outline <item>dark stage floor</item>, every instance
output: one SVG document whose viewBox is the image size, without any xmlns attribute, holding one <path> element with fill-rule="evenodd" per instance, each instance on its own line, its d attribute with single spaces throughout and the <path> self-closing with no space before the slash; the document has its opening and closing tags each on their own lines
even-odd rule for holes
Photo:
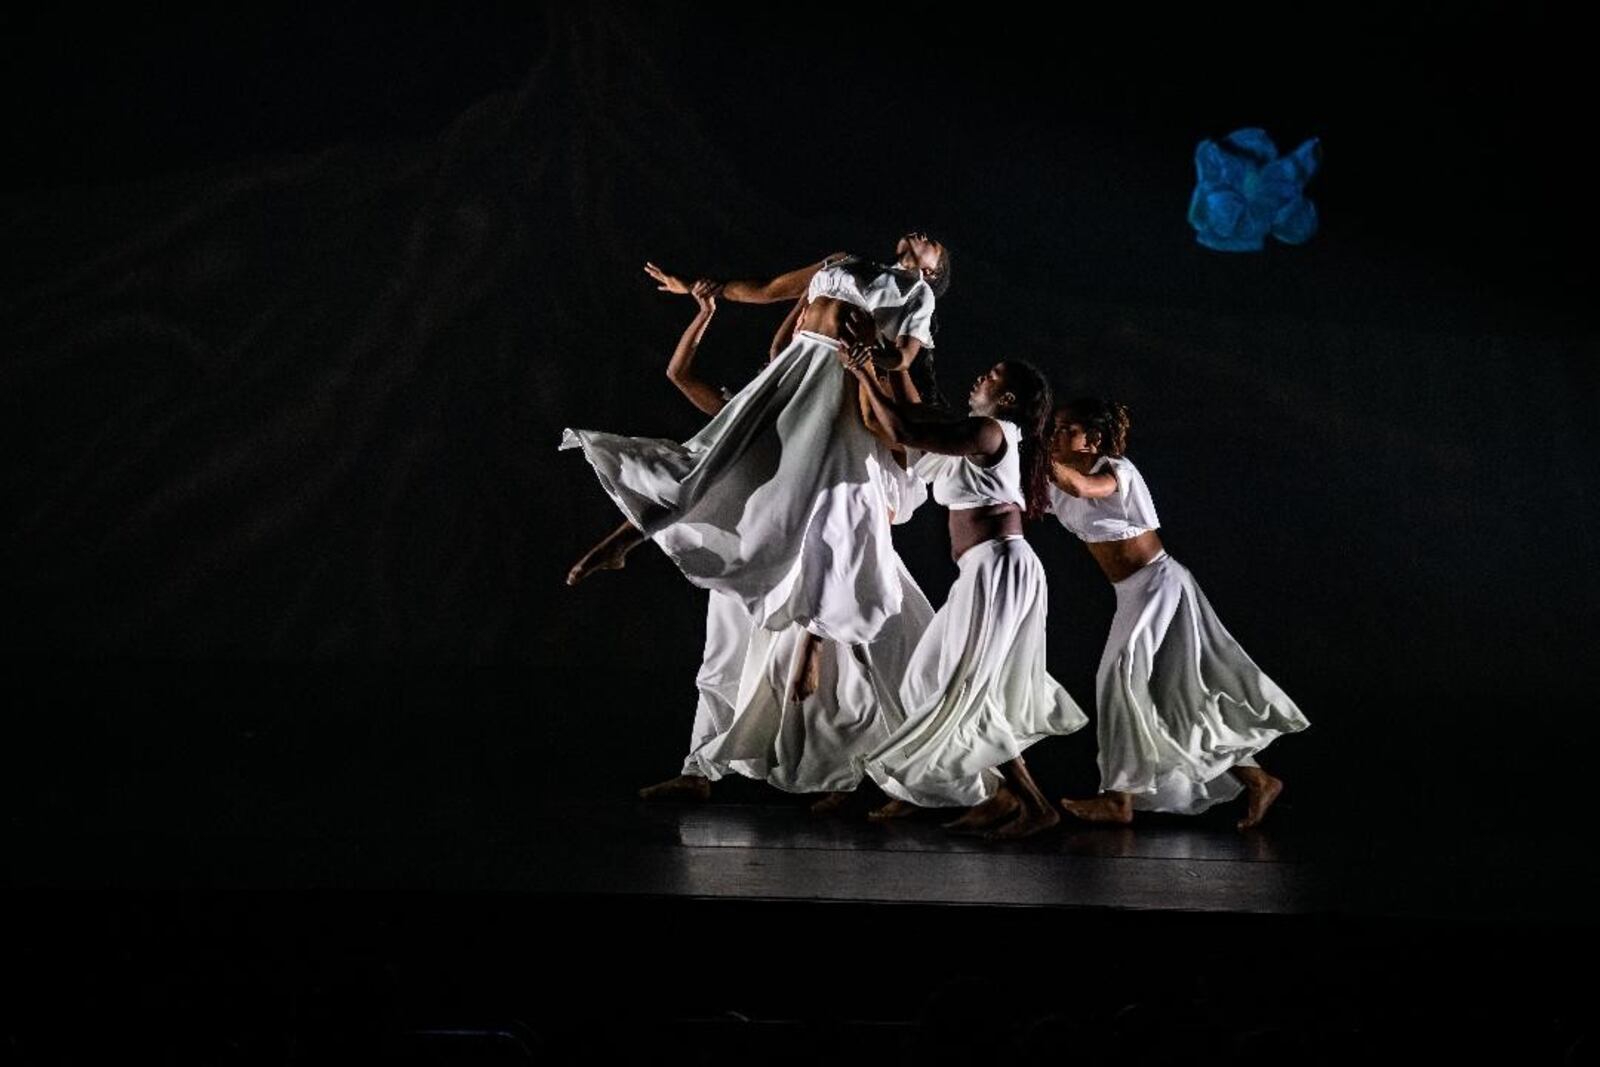
<svg viewBox="0 0 1600 1067">
<path fill-rule="evenodd" d="M 714 1063 L 732 1054 L 781 1063 L 946 1062 L 996 1049 L 1022 1049 L 1023 1062 L 1062 1063 L 1062 1042 L 1083 1050 L 1209 1036 L 1198 1062 L 1224 1062 L 1239 1041 L 1276 1041 L 1282 1062 L 1329 1063 L 1350 1055 L 1438 1055 L 1443 1038 L 1502 1049 L 1505 1062 L 1554 1062 L 1585 1030 L 1593 983 L 1580 970 L 1600 941 L 1588 907 L 1597 885 L 1589 849 L 1551 836 L 1455 837 L 1437 827 L 1308 824 L 1290 809 L 1271 829 L 1242 836 L 1223 819 L 1152 820 L 1136 829 L 1069 828 L 1007 846 L 947 835 L 931 817 L 887 826 L 810 815 L 800 802 L 730 784 L 745 802 L 656 806 L 612 801 L 549 807 L 512 828 L 394 836 L 13 835 L 9 894 L 14 966 L 34 979 L 12 1005 L 11 1042 L 41 1064 L 115 1053 L 129 1042 L 178 1062 L 588 1063 L 648 1056 L 662 1062 Z M 1488 1021 L 1453 1030 L 1464 1015 Z"/>
<path fill-rule="evenodd" d="M 172 1062 L 588 1063 L 630 1061 L 716 1063 L 734 1055 L 778 1063 L 945 1062 L 1009 1049 L 1027 1063 L 1075 1062 L 1062 1051 L 1142 1047 L 1146 1056 L 1204 1037 L 1188 1062 L 1225 1062 L 1247 1041 L 1267 1041 L 1283 1062 L 1326 1063 L 1496 1048 L 1502 1062 L 1554 1062 L 1585 1033 L 1594 985 L 1583 968 L 1600 941 L 1587 907 L 1596 885 L 1585 850 L 1531 837 L 1469 842 L 1420 828 L 1383 834 L 1353 822 L 1343 834 L 1297 827 L 1291 812 L 1272 830 L 1241 836 L 1220 820 L 1188 824 L 1156 819 L 1138 829 L 1070 829 L 1011 846 L 947 836 L 931 819 L 880 827 L 854 819 L 816 819 L 797 803 L 715 803 L 699 807 L 598 803 L 550 809 L 512 833 L 455 833 L 401 838 L 177 837 L 13 839 L 10 941 L 14 969 L 33 978 L 11 1003 L 10 1040 L 40 1064 L 152 1048 Z"/>
<path fill-rule="evenodd" d="M 938 825 L 950 812 L 931 813 L 886 825 L 868 823 L 859 808 L 834 817 L 813 817 L 798 798 L 761 803 L 647 804 L 604 800 L 551 807 L 501 828 L 455 826 L 405 835 L 185 835 L 146 831 L 114 836 L 14 835 L 11 850 L 14 884 L 20 888 L 296 890 L 303 889 L 485 891 L 548 895 L 951 905 L 1556 923 L 1593 925 L 1600 868 L 1587 838 L 1532 827 L 1495 833 L 1436 825 L 1374 824 L 1365 817 L 1310 824 L 1288 812 L 1264 829 L 1243 835 L 1230 827 L 1231 808 L 1194 821 L 1150 816 L 1133 828 L 1068 825 L 1019 844 L 952 836 Z M 753 793 L 742 782 L 731 791 Z"/>
<path fill-rule="evenodd" d="M 536 844 L 524 844 L 474 874 L 520 890 L 569 893 L 623 893 L 731 899 L 763 899 L 1280 914 L 1590 921 L 1600 885 L 1587 843 L 1526 834 L 1498 840 L 1459 840 L 1442 830 L 1392 828 L 1386 835 L 1355 819 L 1339 828 L 1286 826 L 1243 835 L 1228 825 L 1236 813 L 1220 810 L 1199 825 L 1154 817 L 1136 828 L 1065 826 L 1026 842 L 1002 844 L 948 834 L 938 825 L 948 811 L 882 826 L 854 818 L 816 818 L 797 805 L 711 805 L 699 806 L 596 805 L 551 812 Z"/>
<path fill-rule="evenodd" d="M 523 683 L 472 683 L 452 674 L 359 686 L 338 676 L 30 668 L 36 691 L 7 748 L 7 956 L 24 989 L 6 1004 L 5 1034 L 17 1063 L 101 1062 L 137 1051 L 170 1063 L 719 1063 L 970 1062 L 1009 1048 L 1023 1062 L 1096 1062 L 1095 1048 L 1150 1047 L 1109 1062 L 1155 1062 L 1160 1041 L 1179 1041 L 1187 1064 L 1227 1060 L 1251 1028 L 1277 1027 L 1278 1062 L 1341 1062 L 1499 1046 L 1503 1062 L 1553 1063 L 1590 1028 L 1600 883 L 1590 829 L 1570 806 L 1541 822 L 1527 808 L 1417 794 L 1401 814 L 1381 810 L 1384 795 L 1315 767 L 1297 776 L 1262 832 L 1239 835 L 1227 809 L 1193 820 L 1151 817 L 1133 829 L 1066 827 L 1020 844 L 950 837 L 931 816 L 880 827 L 862 818 L 871 796 L 840 817 L 813 818 L 801 798 L 730 780 L 710 805 L 645 805 L 627 799 L 682 727 L 673 719 L 610 764 L 559 760 L 562 720 L 528 715 Z M 1069 749 L 1041 777 L 1063 791 L 1083 756 Z"/>
</svg>

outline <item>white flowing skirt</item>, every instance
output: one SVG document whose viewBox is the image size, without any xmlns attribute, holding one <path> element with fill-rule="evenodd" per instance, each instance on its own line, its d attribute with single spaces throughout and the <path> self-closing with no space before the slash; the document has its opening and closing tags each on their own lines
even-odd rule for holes
<svg viewBox="0 0 1600 1067">
<path fill-rule="evenodd" d="M 904 721 L 899 702 L 899 688 L 909 659 L 935 613 L 903 564 L 898 567 L 903 609 L 885 622 L 876 639 L 867 644 L 847 645 L 831 642 L 824 646 L 818 690 L 802 702 L 791 699 L 790 686 L 805 631 L 797 623 L 780 632 L 751 628 L 734 712 L 728 727 L 699 745 L 690 755 L 685 771 L 715 780 L 731 771 L 791 792 L 850 791 L 861 782 L 864 760 Z"/>
<path fill-rule="evenodd" d="M 633 438 L 582 430 L 565 430 L 562 448 L 581 448 L 605 489 L 630 522 L 655 541 L 694 584 L 738 596 L 762 626 L 778 632 L 794 624 L 846 644 L 868 643 L 901 607 L 901 591 L 882 482 L 893 461 L 887 449 L 864 428 L 831 338 L 799 331 L 790 345 L 693 437 L 681 444 L 665 439 Z"/>
<path fill-rule="evenodd" d="M 1256 665 L 1221 624 L 1189 570 L 1164 553 L 1127 578 L 1114 584 L 1118 604 L 1097 677 L 1099 763 L 1103 789 L 1132 793 L 1135 809 L 1193 814 L 1238 795 L 1243 786 L 1227 771 L 1234 766 L 1255 766 L 1252 756 L 1281 735 L 1303 730 L 1310 724 L 1291 699 Z"/>
<path fill-rule="evenodd" d="M 1047 589 L 1043 567 L 1022 536 L 1010 536 L 978 544 L 960 556 L 956 582 L 913 653 L 899 692 L 906 721 L 867 761 L 867 771 L 888 795 L 924 806 L 970 806 L 990 796 L 1001 779 L 996 769 L 1045 736 L 1070 734 L 1088 723 L 1084 712 L 1045 670 Z"/>
<path fill-rule="evenodd" d="M 742 601 L 726 593 L 711 591 L 709 597 L 703 658 L 695 679 L 699 697 L 682 774 L 706 776 L 694 753 L 730 728 L 734 720 L 741 677 L 753 622 Z"/>
</svg>

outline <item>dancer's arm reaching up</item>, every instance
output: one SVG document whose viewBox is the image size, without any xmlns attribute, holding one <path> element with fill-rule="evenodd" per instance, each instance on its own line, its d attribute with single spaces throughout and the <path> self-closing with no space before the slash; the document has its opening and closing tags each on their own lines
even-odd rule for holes
<svg viewBox="0 0 1600 1067">
<path fill-rule="evenodd" d="M 715 416 L 727 403 L 727 396 L 695 373 L 694 360 L 701 340 L 715 312 L 716 303 L 709 284 L 695 283 L 689 290 L 699 306 L 697 313 L 683 332 L 669 360 L 665 375 L 679 391 L 703 413 Z M 566 580 L 567 585 L 575 585 L 596 571 L 623 569 L 626 555 L 645 540 L 645 536 L 625 520 L 593 546 L 569 570 Z"/>
<path fill-rule="evenodd" d="M 694 283 L 691 291 L 700 309 L 684 331 L 669 361 L 666 371 L 667 378 L 695 407 L 708 415 L 715 415 L 727 404 L 727 398 L 721 390 L 711 385 L 695 373 L 694 362 L 699 344 L 716 311 L 716 299 L 710 292 L 711 287 L 703 281 Z"/>
<path fill-rule="evenodd" d="M 812 278 L 820 268 L 842 257 L 844 253 L 837 253 L 824 260 L 766 279 L 739 279 L 713 284 L 711 295 L 742 303 L 769 303 L 798 298 L 804 296 Z M 657 283 L 660 291 L 683 295 L 690 294 L 692 283 L 682 277 L 671 273 L 651 262 L 647 262 L 644 269 Z"/>
</svg>

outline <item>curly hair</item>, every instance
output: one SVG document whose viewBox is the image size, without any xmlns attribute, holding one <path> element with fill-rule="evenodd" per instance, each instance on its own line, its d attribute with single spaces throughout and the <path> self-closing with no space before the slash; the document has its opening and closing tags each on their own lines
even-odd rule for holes
<svg viewBox="0 0 1600 1067">
<path fill-rule="evenodd" d="M 1123 404 L 1098 397 L 1078 397 L 1065 402 L 1060 408 L 1070 421 L 1083 427 L 1087 435 L 1094 435 L 1097 454 L 1119 458 L 1124 455 L 1131 421 L 1128 408 Z"/>
</svg>

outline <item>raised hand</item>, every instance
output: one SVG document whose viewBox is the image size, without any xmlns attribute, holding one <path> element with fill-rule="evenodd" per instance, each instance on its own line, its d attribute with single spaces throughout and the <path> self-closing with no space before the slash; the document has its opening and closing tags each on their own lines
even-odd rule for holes
<svg viewBox="0 0 1600 1067">
<path fill-rule="evenodd" d="M 658 290 L 678 295 L 686 295 L 690 293 L 690 286 L 681 278 L 669 273 L 655 264 L 647 261 L 644 267 L 645 272 L 653 278 L 658 284 Z"/>
<path fill-rule="evenodd" d="M 837 358 L 841 366 L 848 371 L 858 374 L 865 374 L 870 364 L 871 358 L 869 351 L 858 348 L 840 347 L 837 354 Z"/>
<path fill-rule="evenodd" d="M 875 324 L 869 315 L 853 313 L 847 316 L 841 327 L 841 362 L 849 369 L 853 370 L 865 367 L 870 361 L 878 357 L 880 350 Z"/>
<path fill-rule="evenodd" d="M 716 298 L 722 289 L 721 285 L 706 279 L 700 279 L 693 283 L 690 289 L 690 293 L 703 311 L 714 312 L 716 308 Z"/>
</svg>

